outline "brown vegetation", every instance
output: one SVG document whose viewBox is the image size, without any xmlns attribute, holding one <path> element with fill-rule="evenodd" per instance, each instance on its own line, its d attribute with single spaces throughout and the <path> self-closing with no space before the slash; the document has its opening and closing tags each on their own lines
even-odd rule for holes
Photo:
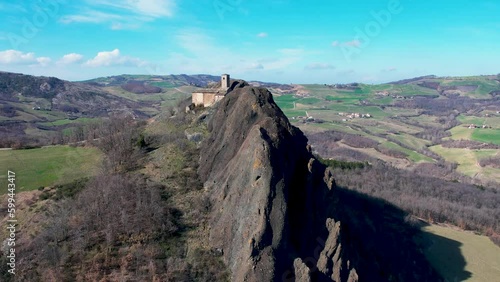
<svg viewBox="0 0 500 282">
<path fill-rule="evenodd" d="M 156 136 L 144 135 L 141 125 L 131 120 L 115 119 L 92 126 L 92 130 L 82 130 L 84 139 L 90 136 L 99 138 L 93 141 L 107 156 L 99 175 L 91 179 L 58 186 L 42 192 L 39 201 L 34 204 L 34 208 L 46 210 L 41 220 L 45 224 L 34 224 L 35 228 L 20 235 L 23 243 L 19 249 L 19 269 L 16 278 L 26 281 L 178 281 L 226 281 L 225 267 L 217 255 L 200 243 L 195 244 L 190 241 L 203 235 L 203 228 L 210 206 L 203 195 L 196 171 L 198 152 L 195 145 L 186 140 L 181 128 L 167 124 L 172 131 Z M 148 152 L 156 150 L 154 146 L 172 146 L 182 155 L 172 157 L 182 160 L 182 166 L 176 169 L 172 166 L 155 168 L 160 170 L 169 169 L 167 178 L 158 179 L 147 170 L 143 170 L 142 163 Z M 161 121 L 167 123 L 181 122 L 187 126 L 193 116 L 182 116 Z"/>
<path fill-rule="evenodd" d="M 347 170 L 335 170 L 336 180 L 339 185 L 375 197 L 384 199 L 414 215 L 433 222 L 450 223 L 465 229 L 478 231 L 494 238 L 500 234 L 500 192 L 495 189 L 488 189 L 482 186 L 446 181 L 435 177 L 425 176 L 407 171 L 397 169 L 382 163 L 376 163 L 372 166 L 363 169 Z"/>
<path fill-rule="evenodd" d="M 449 148 L 465 148 L 474 150 L 479 149 L 500 149 L 500 146 L 495 144 L 489 143 L 485 143 L 477 141 L 469 140 L 446 140 L 441 143 L 442 147 Z"/>
<path fill-rule="evenodd" d="M 163 90 L 159 87 L 149 85 L 139 81 L 130 81 L 127 83 L 122 85 L 121 88 L 129 92 L 131 92 L 137 94 L 142 94 L 161 93 L 162 91 Z"/>
<path fill-rule="evenodd" d="M 500 168 L 500 156 L 493 156 L 495 157 L 490 157 L 482 159 L 479 161 L 479 165 L 482 167 L 489 166 L 495 168 Z"/>
</svg>

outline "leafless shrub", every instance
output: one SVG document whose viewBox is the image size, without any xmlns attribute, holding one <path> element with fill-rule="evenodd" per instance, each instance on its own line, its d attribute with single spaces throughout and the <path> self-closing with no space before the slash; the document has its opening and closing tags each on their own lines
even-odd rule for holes
<svg viewBox="0 0 500 282">
<path fill-rule="evenodd" d="M 480 160 L 479 163 L 481 167 L 490 166 L 494 168 L 500 168 L 500 157 L 498 156 L 494 156 L 496 157 L 491 157 L 485 158 Z"/>
<path fill-rule="evenodd" d="M 358 170 L 336 170 L 334 174 L 337 184 L 375 197 L 384 199 L 414 215 L 431 221 L 452 223 L 465 229 L 476 230 L 483 233 L 500 234 L 500 192 L 495 189 L 476 185 L 446 181 L 437 177 L 424 176 L 408 171 L 396 169 L 389 165 L 377 162 L 370 167 Z"/>
</svg>

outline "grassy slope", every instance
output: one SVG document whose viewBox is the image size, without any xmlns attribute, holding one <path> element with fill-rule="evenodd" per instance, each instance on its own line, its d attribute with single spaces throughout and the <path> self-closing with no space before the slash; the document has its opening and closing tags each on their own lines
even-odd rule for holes
<svg viewBox="0 0 500 282">
<path fill-rule="evenodd" d="M 500 274 L 500 248 L 492 243 L 487 237 L 473 234 L 473 233 L 440 226 L 435 225 L 431 225 L 424 228 L 424 237 L 432 244 L 424 252 L 428 259 L 447 281 L 473 281 L 498 281 Z M 465 259 L 465 267 L 462 266 Z M 456 253 L 458 248 L 460 253 Z"/>
<path fill-rule="evenodd" d="M 46 126 L 58 126 L 70 124 L 84 124 L 89 123 L 100 120 L 100 118 L 79 118 L 77 119 L 72 120 L 68 119 L 62 119 L 51 122 L 43 122 L 38 124 L 40 124 Z"/>
<path fill-rule="evenodd" d="M 36 189 L 41 186 L 47 186 L 59 183 L 67 182 L 93 174 L 96 170 L 101 156 L 100 152 L 94 148 L 75 148 L 67 146 L 57 146 L 36 149 L 24 150 L 10 150 L 0 151 L 0 161 L 1 182 L 4 183 L 7 170 L 15 171 L 18 191 L 27 191 Z M 1 189 L 0 194 L 5 194 L 5 189 Z"/>
<path fill-rule="evenodd" d="M 408 155 L 408 158 L 412 161 L 416 163 L 425 162 L 433 162 L 433 159 L 431 158 L 416 152 L 400 146 L 392 142 L 385 142 L 381 144 L 387 148 L 399 151 L 404 153 Z"/>
<path fill-rule="evenodd" d="M 474 85 L 478 85 L 478 87 L 475 91 L 466 93 L 465 95 L 475 98 L 483 98 L 487 97 L 490 92 L 494 90 L 498 90 L 500 84 L 498 81 L 492 80 L 482 76 L 475 76 L 471 77 L 458 78 L 450 79 L 446 79 L 442 80 L 442 86 L 455 86 Z"/>
<path fill-rule="evenodd" d="M 450 138 L 454 140 L 471 140 L 471 137 L 473 130 L 469 129 L 466 127 L 462 125 L 460 125 L 451 129 L 450 132 L 452 135 Z"/>
<path fill-rule="evenodd" d="M 430 147 L 431 150 L 439 154 L 444 157 L 447 161 L 459 163 L 457 170 L 460 172 L 468 176 L 475 177 L 483 177 L 487 179 L 494 180 L 500 183 L 500 169 L 496 169 L 489 167 L 483 167 L 479 166 L 478 161 L 479 159 L 491 156 L 497 155 L 499 150 L 491 149 L 473 150 L 467 149 L 449 148 L 445 148 L 440 145 L 436 146 Z"/>
</svg>

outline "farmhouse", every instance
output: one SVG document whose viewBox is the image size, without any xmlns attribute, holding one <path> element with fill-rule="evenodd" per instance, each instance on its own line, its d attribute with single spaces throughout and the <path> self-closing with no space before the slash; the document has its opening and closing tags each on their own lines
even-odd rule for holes
<svg viewBox="0 0 500 282">
<path fill-rule="evenodd" d="M 221 77 L 221 86 L 218 88 L 207 88 L 199 90 L 192 92 L 192 103 L 196 106 L 210 107 L 211 106 L 222 99 L 227 93 L 230 86 L 230 74 L 222 74 Z"/>
</svg>

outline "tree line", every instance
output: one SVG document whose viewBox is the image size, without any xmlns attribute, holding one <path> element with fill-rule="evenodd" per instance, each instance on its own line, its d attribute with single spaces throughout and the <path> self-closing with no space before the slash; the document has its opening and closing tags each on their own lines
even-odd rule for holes
<svg viewBox="0 0 500 282">
<path fill-rule="evenodd" d="M 467 230 L 477 231 L 490 237 L 495 243 L 500 245 L 500 193 L 498 189 L 489 188 L 479 185 L 468 184 L 455 181 L 447 181 L 439 178 L 426 176 L 395 168 L 382 162 L 377 162 L 369 166 L 347 170 L 339 168 L 334 169 L 335 180 L 338 185 L 375 197 L 383 199 L 418 217 L 425 219 L 431 222 L 450 223 Z"/>
</svg>

